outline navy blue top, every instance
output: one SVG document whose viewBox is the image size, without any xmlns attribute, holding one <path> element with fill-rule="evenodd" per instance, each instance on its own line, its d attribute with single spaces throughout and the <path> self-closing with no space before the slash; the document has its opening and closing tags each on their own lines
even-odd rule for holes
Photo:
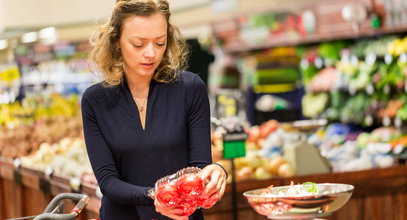
<svg viewBox="0 0 407 220">
<path fill-rule="evenodd" d="M 114 87 L 106 88 L 100 83 L 89 87 L 83 95 L 81 103 L 85 142 L 92 167 L 103 195 L 100 216 L 102 220 L 124 220 L 169 219 L 155 212 L 153 200 L 148 197 L 147 190 L 153 187 L 156 180 L 164 176 L 174 173 L 178 170 L 190 166 L 203 167 L 211 163 L 210 124 L 210 113 L 209 102 L 206 87 L 198 75 L 188 72 L 184 72 L 172 83 L 159 83 L 153 80 L 150 84 L 146 113 L 145 129 L 143 130 L 136 105 L 126 82 Z M 202 211 L 196 211 L 189 219 L 203 219 Z"/>
</svg>

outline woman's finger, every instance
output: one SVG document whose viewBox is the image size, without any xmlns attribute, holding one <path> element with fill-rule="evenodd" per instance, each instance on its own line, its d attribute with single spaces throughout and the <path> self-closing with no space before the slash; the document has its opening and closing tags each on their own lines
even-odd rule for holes
<svg viewBox="0 0 407 220">
<path fill-rule="evenodd" d="M 216 171 L 215 170 L 212 174 L 211 179 L 208 184 L 207 184 L 205 188 L 206 194 L 212 194 L 212 193 L 217 191 L 217 185 L 219 181 L 219 173 Z"/>
<path fill-rule="evenodd" d="M 206 166 L 205 168 L 201 170 L 201 172 L 200 176 L 203 181 L 204 179 L 205 184 L 210 181 L 210 177 L 212 173 L 212 170 L 207 168 Z M 208 166 L 210 166 L 209 164 Z"/>
<path fill-rule="evenodd" d="M 226 181 L 222 181 L 224 182 L 222 183 L 218 196 L 219 194 L 219 199 L 223 197 L 225 191 L 226 185 Z"/>
<path fill-rule="evenodd" d="M 172 219 L 181 220 L 187 219 L 189 218 L 185 216 L 181 216 L 178 214 L 182 213 L 182 209 L 176 208 L 172 208 L 162 205 L 157 199 L 156 201 L 155 199 L 154 204 L 156 208 L 156 212 L 157 212 Z"/>
<path fill-rule="evenodd" d="M 163 215 L 168 217 L 172 219 L 182 220 L 187 219 L 189 218 L 186 216 L 184 216 L 178 215 L 183 212 L 182 211 L 181 209 L 167 209 L 163 208 L 165 209 L 156 209 L 156 211 Z"/>
<path fill-rule="evenodd" d="M 224 183 L 225 183 L 225 179 L 226 178 L 222 177 L 217 181 L 217 186 L 216 186 L 218 190 L 219 191 Z"/>
</svg>

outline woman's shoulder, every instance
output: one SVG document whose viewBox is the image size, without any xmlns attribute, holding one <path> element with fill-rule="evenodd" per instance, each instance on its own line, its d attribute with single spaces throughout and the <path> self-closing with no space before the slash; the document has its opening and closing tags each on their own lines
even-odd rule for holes
<svg viewBox="0 0 407 220">
<path fill-rule="evenodd" d="M 112 87 L 106 87 L 103 82 L 99 82 L 88 87 L 85 91 L 83 95 L 83 97 L 89 98 L 97 100 L 101 100 L 105 99 L 110 96 L 111 96 L 117 92 L 113 92 L 116 91 L 118 86 Z"/>
<path fill-rule="evenodd" d="M 102 82 L 101 82 L 94 84 L 88 87 L 85 91 L 83 95 L 85 97 L 90 97 L 88 98 L 94 97 L 103 92 L 104 92 L 104 88 L 103 87 Z"/>
<path fill-rule="evenodd" d="M 181 79 L 185 88 L 189 89 L 193 89 L 197 87 L 205 86 L 204 82 L 203 81 L 199 76 L 198 74 L 192 72 L 186 71 L 185 71 L 181 73 L 180 76 Z"/>
</svg>

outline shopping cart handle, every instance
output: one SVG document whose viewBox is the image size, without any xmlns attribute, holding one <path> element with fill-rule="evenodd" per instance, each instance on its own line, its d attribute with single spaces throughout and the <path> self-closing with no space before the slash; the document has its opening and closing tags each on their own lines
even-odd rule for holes
<svg viewBox="0 0 407 220">
<path fill-rule="evenodd" d="M 79 215 L 83 208 L 84 209 L 87 204 L 89 200 L 89 197 L 85 195 L 76 193 L 61 193 L 54 197 L 44 211 L 44 214 L 39 215 L 33 219 L 36 220 L 45 220 L 49 219 L 49 220 L 53 219 L 58 220 L 70 220 L 75 219 L 75 217 Z M 76 205 L 69 214 L 61 214 L 51 213 L 57 206 L 60 201 L 65 200 L 65 199 L 69 199 L 74 201 L 78 201 Z"/>
<path fill-rule="evenodd" d="M 75 219 L 77 215 L 73 214 L 75 213 L 69 214 L 63 214 L 47 213 L 43 213 L 45 214 L 41 214 L 35 217 L 33 220 L 73 220 Z"/>
</svg>

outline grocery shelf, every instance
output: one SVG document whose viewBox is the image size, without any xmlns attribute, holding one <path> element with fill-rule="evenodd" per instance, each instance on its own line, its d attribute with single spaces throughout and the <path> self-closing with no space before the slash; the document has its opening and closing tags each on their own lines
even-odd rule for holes
<svg viewBox="0 0 407 220">
<path fill-rule="evenodd" d="M 46 73 L 30 73 L 23 76 L 23 85 L 28 86 L 26 85 L 31 85 L 47 83 L 48 84 L 68 84 L 89 83 L 94 82 L 98 79 L 97 78 L 94 74 L 90 73 L 54 73 L 50 74 Z"/>
<path fill-rule="evenodd" d="M 334 33 L 316 34 L 305 36 L 287 36 L 271 36 L 267 41 L 262 44 L 254 45 L 250 45 L 242 41 L 236 41 L 228 45 L 224 45 L 224 51 L 228 53 L 238 53 L 250 51 L 259 50 L 278 47 L 291 46 L 295 46 L 305 44 L 319 43 L 322 42 L 338 40 L 354 39 L 368 37 L 374 37 L 382 35 L 390 34 L 407 33 L 407 26 L 398 26 L 396 27 L 383 27 L 379 29 L 363 29 L 358 31 L 350 32 L 346 31 L 341 33 L 336 32 Z"/>
<path fill-rule="evenodd" d="M 73 189 L 70 183 L 70 178 L 53 175 L 49 175 L 43 172 L 22 166 L 15 166 L 12 159 L 5 158 L 0 156 L 0 215 L 0 219 L 12 218 L 17 217 L 34 215 L 42 212 L 45 207 L 54 196 L 66 192 L 79 192 L 84 193 L 90 197 L 90 200 L 84 213 L 81 218 L 85 219 L 97 217 L 100 206 L 100 200 L 96 194 L 96 190 L 97 186 L 86 184 L 81 184 L 80 191 Z M 5 204 L 1 204 L 2 200 Z"/>
</svg>

